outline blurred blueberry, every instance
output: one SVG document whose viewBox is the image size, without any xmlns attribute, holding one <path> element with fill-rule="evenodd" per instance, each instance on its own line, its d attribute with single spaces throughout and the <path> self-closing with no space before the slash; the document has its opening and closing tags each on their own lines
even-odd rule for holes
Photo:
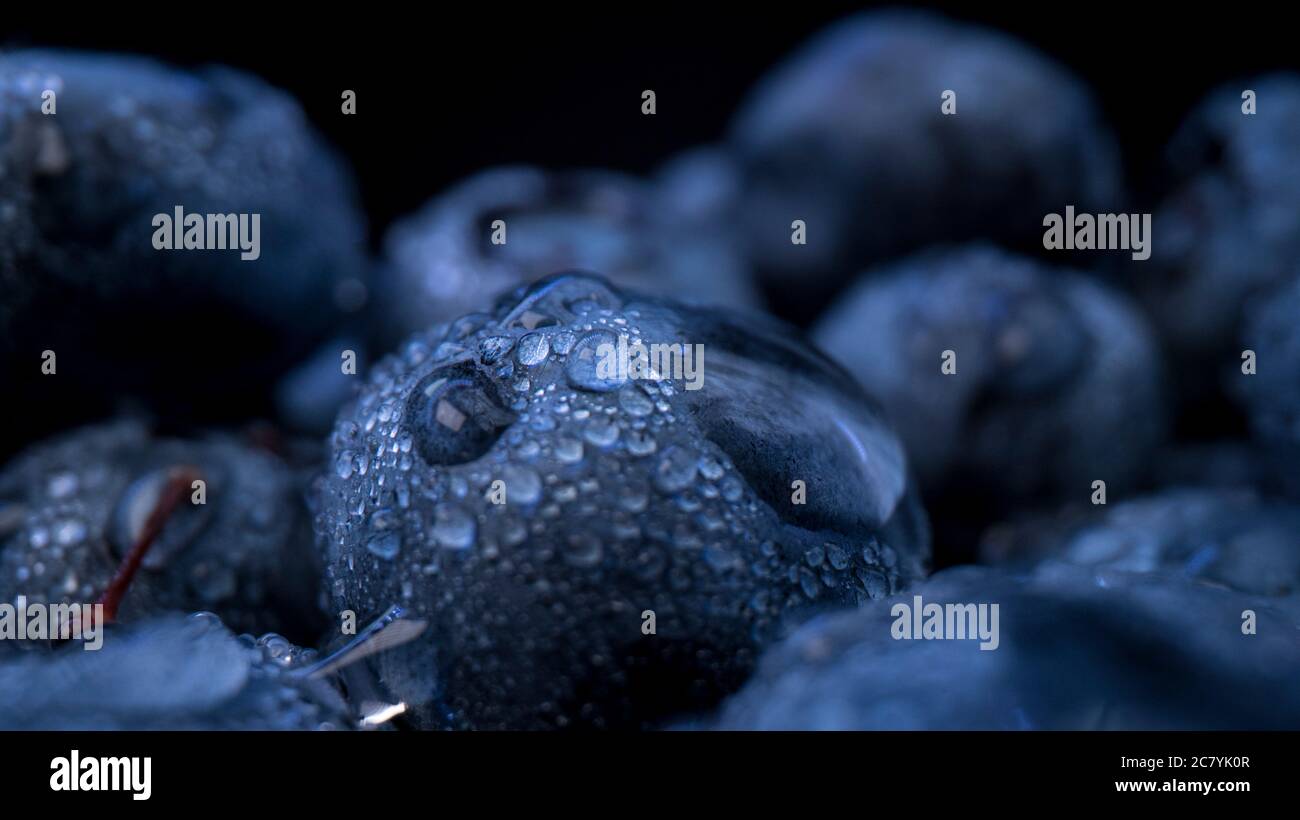
<svg viewBox="0 0 1300 820">
<path fill-rule="evenodd" d="M 354 725 L 346 704 L 328 683 L 295 673 L 311 661 L 315 653 L 297 648 L 276 634 L 234 636 L 210 613 L 187 616 L 168 614 L 128 626 L 110 628 L 100 649 L 88 651 L 76 640 L 49 652 L 27 652 L 0 665 L 0 730 L 287 730 L 346 729 Z"/>
<path fill-rule="evenodd" d="M 13 601 L 19 594 L 34 602 L 94 603 L 108 590 L 112 579 L 138 544 L 149 541 L 141 566 L 122 596 L 118 619 L 128 622 L 164 610 L 211 609 L 238 630 L 282 632 L 302 641 L 314 641 L 324 623 L 319 607 L 320 573 L 299 480 L 279 459 L 224 436 L 195 441 L 152 438 L 139 423 L 124 421 L 76 430 L 24 451 L 0 472 L 0 585 L 0 600 Z M 195 478 L 204 480 L 205 504 L 195 504 Z M 155 522 L 162 528 L 149 540 Z"/>
<path fill-rule="evenodd" d="M 1236 347 L 1243 307 L 1251 296 L 1300 275 L 1300 74 L 1276 74 L 1247 80 L 1217 89 L 1191 113 L 1166 150 L 1173 185 L 1154 218 L 1151 268 L 1142 267 L 1135 279 L 1144 302 L 1172 353 L 1181 394 L 1192 403 L 1215 391 L 1222 371 L 1238 370 L 1240 349 Z M 1243 115 L 1241 93 L 1248 88 L 1257 93 L 1257 114 Z"/>
<path fill-rule="evenodd" d="M 982 245 L 924 253 L 868 274 L 820 320 L 813 338 L 858 378 L 869 394 L 880 401 L 901 437 L 926 491 L 975 494 L 1002 511 L 1023 505 L 1089 498 L 1094 480 L 1104 480 L 1110 494 L 1136 485 L 1163 433 L 1162 366 L 1142 316 L 1125 299 L 1086 276 L 1055 269 Z M 943 373 L 944 351 L 953 351 L 956 373 Z"/>
<path fill-rule="evenodd" d="M 0 371 L 30 407 L 45 406 L 67 423 L 82 423 L 104 409 L 104 398 L 140 397 L 170 418 L 248 413 L 264 384 L 322 341 L 346 311 L 357 309 L 366 292 L 365 225 L 348 171 L 312 130 L 295 101 L 251 76 L 226 69 L 179 70 L 139 57 L 57 51 L 13 51 L 0 55 L 0 291 Z M 157 250 L 153 244 L 155 214 L 173 215 L 178 205 L 188 214 L 258 214 L 260 258 L 243 261 L 240 250 Z M 42 351 L 57 354 L 57 378 L 41 376 Z M 42 93 L 56 92 L 56 114 L 42 114 Z"/>
<path fill-rule="evenodd" d="M 616 282 L 684 301 L 744 308 L 756 306 L 759 300 L 734 246 L 723 237 L 698 231 L 674 200 L 660 195 L 655 186 L 618 173 L 605 171 L 550 172 L 528 167 L 505 167 L 479 173 L 432 201 L 419 213 L 393 227 L 385 240 L 388 262 L 373 307 L 377 334 L 385 351 L 409 335 L 483 307 L 501 293 L 553 273 L 570 269 L 599 270 Z M 504 243 L 493 244 L 496 220 L 504 223 Z"/>
<path fill-rule="evenodd" d="M 1026 577 L 972 567 L 948 569 L 910 592 L 871 603 L 857 611 L 811 621 L 763 657 L 753 681 L 725 704 L 715 725 L 723 729 L 867 730 L 1293 729 L 1300 727 L 1300 634 L 1293 609 L 1273 606 L 1273 601 L 1162 575 L 1138 575 L 1055 565 Z M 982 651 L 979 640 L 895 639 L 892 635 L 899 604 L 915 607 L 914 594 L 927 604 L 998 604 L 998 648 Z M 1243 634 L 1243 610 L 1255 611 L 1255 634 Z"/>
<path fill-rule="evenodd" d="M 1041 249 L 1042 217 L 1072 204 L 1082 211 L 1122 211 L 1120 169 L 1114 141 L 1085 87 L 1063 68 L 1025 44 L 997 32 L 923 12 L 888 10 L 855 15 L 825 30 L 760 82 L 733 122 L 730 141 L 741 167 L 741 220 L 753 257 L 786 314 L 805 319 L 864 266 L 931 243 L 980 239 Z M 807 223 L 807 245 L 791 244 L 791 222 L 797 219 Z M 941 95 L 948 90 L 956 92 L 956 115 L 941 113 Z"/>
<path fill-rule="evenodd" d="M 375 671 L 418 726 L 514 728 L 653 725 L 669 715 L 706 707 L 742 683 L 758 651 L 794 616 L 887 595 L 921 576 L 929 553 L 928 531 L 899 445 L 844 372 L 796 340 L 783 324 L 626 293 L 593 276 L 562 274 L 503 297 L 491 314 L 474 314 L 411 339 L 400 352 L 376 366 L 356 405 L 343 413 L 330 440 L 334 462 L 321 491 L 317 529 L 336 608 L 370 614 L 395 600 L 431 624 L 426 639 L 380 657 Z M 626 342 L 703 344 L 702 382 L 661 370 L 664 380 L 638 379 L 602 368 L 603 347 Z M 793 504 L 796 481 L 806 484 L 806 504 Z M 642 633 L 653 611 L 655 634 Z"/>
<path fill-rule="evenodd" d="M 1265 500 L 1251 490 L 1181 488 L 1104 507 L 1079 508 L 992 528 L 982 543 L 983 559 L 990 562 L 1025 566 L 1049 559 L 1095 568 L 1110 568 L 1135 572 L 1164 572 L 1199 578 L 1253 594 L 1282 596 L 1300 593 L 1300 506 Z"/>
<path fill-rule="evenodd" d="M 1236 348 L 1254 350 L 1257 370 L 1252 376 L 1242 373 L 1241 360 L 1230 371 L 1230 387 L 1247 412 L 1253 433 L 1270 454 L 1273 467 L 1281 477 L 1283 487 L 1291 496 L 1300 498 L 1300 278 L 1266 296 L 1258 297 L 1248 306 L 1240 343 Z"/>
</svg>

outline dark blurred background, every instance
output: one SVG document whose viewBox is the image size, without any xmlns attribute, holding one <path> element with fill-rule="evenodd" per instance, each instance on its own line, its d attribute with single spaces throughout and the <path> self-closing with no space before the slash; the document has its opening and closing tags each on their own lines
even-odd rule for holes
<svg viewBox="0 0 1300 820">
<path fill-rule="evenodd" d="M 568 8 L 486 7 L 331 7 L 308 13 L 217 6 L 188 12 L 177 5 L 133 6 L 132 16 L 43 11 L 27 21 L 20 10 L 7 10 L 0 24 L 0 42 L 10 46 L 59 46 L 150 53 L 180 65 L 227 63 L 259 75 L 297 96 L 314 122 L 350 159 L 361 187 L 373 242 L 393 219 L 412 211 L 445 186 L 479 169 L 514 161 L 553 167 L 607 167 L 644 173 L 682 149 L 720 138 L 734 110 L 754 81 L 814 32 L 857 9 L 900 5 L 829 2 L 784 5 L 665 3 L 619 9 L 580 3 Z M 914 3 L 1016 35 L 1065 64 L 1090 85 L 1121 140 L 1130 183 L 1139 189 L 1151 182 L 1161 148 L 1188 109 L 1213 86 L 1228 79 L 1299 64 L 1294 27 L 1280 11 L 1240 4 L 1192 12 L 1167 6 L 1093 3 L 1074 6 L 1014 4 Z M 345 88 L 358 91 L 358 115 L 342 116 L 339 97 Z M 640 93 L 648 87 L 657 93 L 657 116 L 640 115 Z"/>
</svg>

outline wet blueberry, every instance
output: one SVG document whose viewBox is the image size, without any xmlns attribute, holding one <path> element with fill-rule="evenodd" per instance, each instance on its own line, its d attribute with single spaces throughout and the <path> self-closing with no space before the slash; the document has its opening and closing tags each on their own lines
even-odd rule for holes
<svg viewBox="0 0 1300 820">
<path fill-rule="evenodd" d="M 1071 204 L 1082 210 L 1121 211 L 1118 156 L 1113 141 L 1086 89 L 1062 67 L 1009 36 L 927 13 L 882 11 L 853 16 L 820 34 L 760 82 L 732 123 L 730 142 L 739 163 L 741 218 L 752 256 L 786 313 L 810 320 L 816 309 L 863 267 L 931 243 L 980 239 L 1041 249 L 1042 218 Z M 941 94 L 955 91 L 955 115 L 941 113 Z M 792 243 L 792 221 L 806 224 L 806 244 Z"/>
<path fill-rule="evenodd" d="M 482 172 L 441 195 L 418 214 L 392 228 L 385 242 L 389 262 L 373 308 L 378 332 L 387 350 L 408 335 L 483 307 L 500 293 L 564 269 L 598 270 L 619 283 L 685 300 L 741 308 L 757 304 L 747 271 L 727 238 L 698 231 L 683 206 L 676 208 L 650 184 L 618 173 L 599 171 L 548 172 L 528 167 L 509 167 Z"/>
<path fill-rule="evenodd" d="M 715 726 L 725 729 L 990 729 L 994 730 L 1167 729 L 1292 729 L 1300 727 L 1300 692 L 1293 683 L 1300 672 L 1300 641 L 1294 609 L 1273 606 L 1274 599 L 1259 598 L 1174 577 L 1091 570 L 1056 565 L 1025 577 L 971 567 L 949 569 L 903 595 L 872 602 L 858 611 L 812 621 L 764 656 L 754 679 L 725 705 Z M 998 604 L 997 649 L 981 650 L 981 639 L 913 639 L 898 625 L 900 617 L 914 620 L 915 596 L 921 596 L 923 636 L 925 607 L 938 604 L 946 620 L 949 604 Z M 1253 634 L 1243 631 L 1243 611 L 1254 612 Z"/>
<path fill-rule="evenodd" d="M 34 446 L 0 471 L 0 495 L 5 501 L 0 529 L 0 600 L 13 601 L 19 594 L 34 602 L 106 603 L 106 610 L 124 622 L 167 610 L 211 609 L 238 630 L 279 632 L 305 642 L 314 641 L 323 625 L 318 601 L 320 572 L 299 479 L 280 459 L 226 437 L 189 441 L 152 438 L 139 423 L 119 422 L 79 430 Z M 139 556 L 138 570 L 121 575 L 133 556 Z"/>
<path fill-rule="evenodd" d="M 491 728 L 653 725 L 674 713 L 704 708 L 743 682 L 755 654 L 792 618 L 824 608 L 849 606 L 903 587 L 922 574 L 929 548 L 925 518 L 911 490 L 903 451 L 841 370 L 793 338 L 788 327 L 634 295 L 587 275 L 554 276 L 501 300 L 495 310 L 416 337 L 377 367 L 355 406 L 343 413 L 330 442 L 337 467 L 322 485 L 317 528 L 336 608 L 365 613 L 396 601 L 430 624 L 426 638 L 378 658 L 374 667 L 392 699 L 404 702 L 415 725 Z M 624 343 L 703 345 L 702 370 L 696 383 L 668 365 L 658 367 L 659 381 L 605 359 Z M 517 348 L 536 333 L 546 339 L 521 358 Z M 802 503 L 793 503 L 795 484 L 804 484 Z"/>
</svg>

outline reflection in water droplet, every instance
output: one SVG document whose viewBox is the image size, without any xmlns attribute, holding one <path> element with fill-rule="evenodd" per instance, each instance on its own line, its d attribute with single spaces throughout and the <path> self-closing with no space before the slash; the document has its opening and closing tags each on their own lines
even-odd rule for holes
<svg viewBox="0 0 1300 820">
<path fill-rule="evenodd" d="M 550 345 L 547 336 L 542 333 L 536 332 L 525 335 L 519 342 L 515 354 L 516 361 L 521 365 L 531 367 L 538 365 L 545 361 L 550 351 Z"/>
<path fill-rule="evenodd" d="M 591 392 L 607 392 L 620 389 L 627 384 L 626 373 L 620 373 L 616 356 L 618 339 L 613 332 L 606 330 L 595 330 L 583 336 L 574 346 L 567 359 L 565 368 L 568 381 L 573 387 Z"/>
</svg>

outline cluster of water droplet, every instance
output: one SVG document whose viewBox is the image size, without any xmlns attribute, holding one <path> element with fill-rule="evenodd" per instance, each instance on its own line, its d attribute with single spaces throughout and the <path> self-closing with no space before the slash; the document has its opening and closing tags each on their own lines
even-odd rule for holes
<svg viewBox="0 0 1300 820">
<path fill-rule="evenodd" d="M 690 677 L 700 707 L 743 676 L 754 653 L 793 611 L 821 605 L 850 605 L 895 590 L 918 574 L 928 548 L 923 525 L 891 526 L 920 512 L 903 497 L 907 477 L 896 443 L 872 426 L 867 444 L 849 438 L 871 465 L 836 476 L 870 513 L 871 525 L 812 528 L 753 489 L 753 440 L 729 436 L 719 424 L 705 430 L 708 409 L 739 383 L 736 373 L 811 394 L 828 388 L 811 377 L 735 351 L 760 346 L 758 334 L 721 344 L 722 333 L 699 313 L 618 292 L 594 276 L 554 277 L 503 300 L 493 315 L 474 314 L 419 336 L 379 366 L 354 406 L 342 414 L 331 439 L 333 467 L 322 479 L 317 530 L 337 608 L 374 613 L 395 600 L 432 624 L 425 644 L 380 655 L 377 667 L 417 719 L 467 726 L 547 726 L 648 721 L 657 717 L 625 699 L 640 674 Z M 624 335 L 627 344 L 719 342 L 706 350 L 704 388 L 689 394 L 677 378 L 633 379 L 601 359 Z M 753 417 L 794 428 L 821 423 L 860 430 L 872 423 L 869 408 L 839 395 L 804 410 L 830 419 L 799 418 L 799 406 L 768 406 L 767 393 L 726 398 L 750 403 Z M 642 612 L 656 612 L 657 634 L 642 634 Z M 783 487 L 798 475 L 776 477 Z M 778 453 L 764 468 L 784 463 Z"/>
<path fill-rule="evenodd" d="M 196 489 L 187 481 L 179 504 L 169 513 L 126 592 L 119 615 L 128 620 L 170 609 L 212 609 L 237 628 L 284 630 L 309 640 L 320 622 L 316 604 L 319 569 L 295 483 L 289 470 L 275 458 L 221 437 L 199 442 L 153 439 L 139 423 L 121 422 L 76 431 L 33 448 L 0 472 L 0 600 L 13 602 L 20 594 L 30 602 L 92 603 L 100 597 L 141 534 L 176 466 L 191 466 L 204 483 L 202 504 L 194 503 Z"/>
</svg>

